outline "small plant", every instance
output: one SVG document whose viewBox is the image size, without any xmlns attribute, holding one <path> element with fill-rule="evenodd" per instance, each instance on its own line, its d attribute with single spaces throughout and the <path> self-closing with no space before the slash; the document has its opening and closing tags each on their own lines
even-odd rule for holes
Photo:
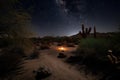
<svg viewBox="0 0 120 80">
<path fill-rule="evenodd" d="M 41 80 L 46 78 L 52 75 L 52 74 L 48 69 L 47 71 L 44 67 L 40 67 L 37 71 L 33 71 L 33 73 L 36 73 L 35 78 L 35 80 Z"/>
<path fill-rule="evenodd" d="M 82 59 L 82 57 L 78 56 L 71 56 L 67 58 L 66 62 L 72 64 L 77 64 L 75 63 L 79 64 L 82 62 L 80 62 Z"/>
<path fill-rule="evenodd" d="M 34 59 L 39 58 L 39 52 L 38 51 L 34 51 L 30 56 L 30 59 Z"/>
<path fill-rule="evenodd" d="M 2 80 L 6 79 L 4 80 L 9 80 L 9 78 L 12 80 L 13 76 L 14 78 L 15 76 L 23 73 L 23 66 L 22 65 L 24 64 L 22 60 L 22 56 L 20 55 L 21 53 L 20 54 L 17 52 L 12 51 L 7 49 L 3 50 L 0 54 L 0 79 Z"/>
<path fill-rule="evenodd" d="M 60 58 L 63 58 L 68 57 L 63 53 L 58 53 L 60 54 L 56 57 Z"/>
<path fill-rule="evenodd" d="M 67 43 L 67 47 L 74 47 L 76 46 L 72 43 Z"/>
<path fill-rule="evenodd" d="M 40 47 L 41 51 L 42 50 L 50 49 L 50 46 L 45 44 L 42 44 Z"/>
<path fill-rule="evenodd" d="M 115 44 L 113 45 L 111 44 L 111 40 L 113 39 L 98 38 L 85 38 L 87 39 L 82 39 L 80 42 L 79 46 L 76 53 L 77 53 L 76 55 L 83 60 L 79 60 L 77 64 L 82 63 L 79 65 L 84 65 L 86 66 L 86 70 L 88 70 L 94 74 L 98 74 L 102 72 L 104 76 L 105 75 L 102 80 L 106 80 L 109 77 L 113 78 L 115 76 L 112 75 L 115 75 L 117 77 L 119 77 L 120 70 L 116 67 L 120 67 L 117 65 L 113 65 L 110 61 L 107 56 L 108 50 L 109 49 L 114 49 L 112 48 L 116 46 Z M 119 43 L 116 40 L 114 41 L 117 43 Z M 114 79 L 109 79 L 112 80 Z"/>
<path fill-rule="evenodd" d="M 88 39 L 83 39 L 81 40 L 78 48 L 77 51 L 81 51 L 79 53 L 79 55 L 86 57 L 84 56 L 87 56 L 91 55 L 98 56 L 98 58 L 100 58 L 106 55 L 107 51 L 109 48 L 109 41 L 106 39 L 104 39 L 100 38 L 102 39 L 90 38 L 86 38 Z"/>
</svg>

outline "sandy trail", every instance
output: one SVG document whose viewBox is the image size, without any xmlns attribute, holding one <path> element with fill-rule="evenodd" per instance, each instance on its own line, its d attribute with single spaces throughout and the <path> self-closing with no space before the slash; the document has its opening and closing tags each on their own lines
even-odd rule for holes
<svg viewBox="0 0 120 80">
<path fill-rule="evenodd" d="M 26 72 L 22 75 L 20 76 L 22 76 L 21 79 L 19 75 L 19 80 L 35 80 L 34 78 L 35 74 L 33 74 L 33 70 L 37 70 L 40 66 L 44 66 L 45 68 L 49 69 L 52 74 L 51 76 L 43 80 L 89 80 L 85 78 L 85 76 L 78 71 L 72 66 L 66 63 L 62 60 L 58 58 L 57 57 L 57 53 L 60 51 L 57 51 L 53 46 L 52 49 L 48 50 L 46 50 L 40 51 L 41 54 L 39 59 L 32 60 L 28 60 L 24 61 L 27 63 L 24 64 Z M 68 54 L 71 50 L 73 51 L 74 49 L 69 49 L 68 52 L 65 53 Z"/>
<path fill-rule="evenodd" d="M 85 80 L 80 74 L 80 72 L 79 72 L 73 68 L 71 68 L 73 67 L 69 65 L 54 57 L 50 55 L 44 55 L 44 57 L 43 55 L 41 59 L 45 59 L 41 61 L 40 59 L 40 65 L 42 65 L 48 68 L 52 74 L 53 75 L 45 80 Z"/>
</svg>

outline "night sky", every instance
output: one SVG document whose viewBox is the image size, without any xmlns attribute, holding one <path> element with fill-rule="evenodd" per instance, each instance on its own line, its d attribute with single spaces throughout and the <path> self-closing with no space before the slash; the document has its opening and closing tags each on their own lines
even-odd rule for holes
<svg viewBox="0 0 120 80">
<path fill-rule="evenodd" d="M 120 0 L 32 0 L 34 1 L 25 3 L 27 7 L 27 5 L 31 5 L 33 6 L 32 21 L 32 29 L 37 35 L 38 36 L 59 36 L 72 35 L 78 33 L 81 29 L 81 24 L 85 24 L 86 27 L 92 27 L 96 26 L 98 32 L 105 32 L 116 31 L 118 28 L 120 24 Z"/>
</svg>

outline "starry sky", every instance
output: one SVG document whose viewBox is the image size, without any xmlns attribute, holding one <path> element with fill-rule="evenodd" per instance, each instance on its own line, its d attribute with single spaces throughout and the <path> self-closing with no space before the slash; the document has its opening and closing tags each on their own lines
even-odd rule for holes
<svg viewBox="0 0 120 80">
<path fill-rule="evenodd" d="M 31 5 L 33 6 L 33 11 L 31 15 L 32 19 L 32 29 L 36 34 L 38 36 L 66 36 L 73 35 L 77 33 L 81 30 L 81 24 L 83 24 L 87 27 L 92 27 L 96 26 L 97 30 L 97 32 L 107 32 L 116 31 L 118 28 L 120 24 L 120 0 L 34 0 L 30 2 L 25 2 L 25 4 L 26 6 Z"/>
</svg>

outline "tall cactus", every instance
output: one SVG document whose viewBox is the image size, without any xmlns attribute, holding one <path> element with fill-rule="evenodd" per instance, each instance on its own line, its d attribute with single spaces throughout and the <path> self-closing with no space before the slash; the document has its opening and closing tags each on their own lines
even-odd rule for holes
<svg viewBox="0 0 120 80">
<path fill-rule="evenodd" d="M 94 25 L 94 38 L 98 37 L 96 35 L 96 27 Z"/>
<path fill-rule="evenodd" d="M 84 27 L 84 24 L 82 24 L 82 31 L 79 32 L 82 37 L 85 38 L 89 35 L 91 31 L 91 27 L 87 28 Z"/>
</svg>

